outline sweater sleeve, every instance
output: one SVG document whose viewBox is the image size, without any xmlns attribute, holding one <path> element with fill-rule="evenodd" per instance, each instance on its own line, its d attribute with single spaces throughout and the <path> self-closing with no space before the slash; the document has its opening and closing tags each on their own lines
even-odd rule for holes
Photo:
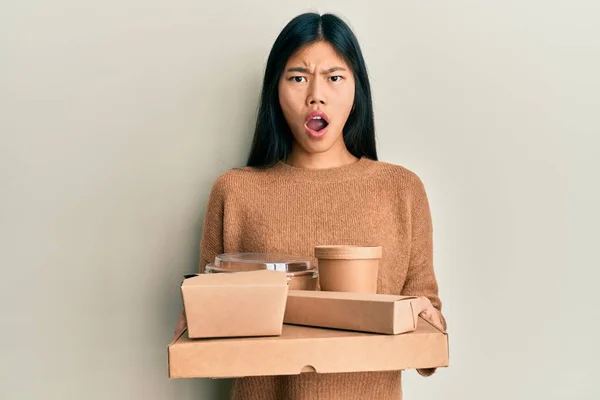
<svg viewBox="0 0 600 400">
<path fill-rule="evenodd" d="M 428 199 L 425 188 L 421 179 L 415 176 L 412 188 L 410 212 L 411 218 L 411 246 L 409 266 L 405 283 L 402 290 L 402 295 L 419 296 L 424 296 L 428 298 L 439 313 L 445 330 L 447 326 L 446 322 L 441 312 L 442 304 L 438 294 L 438 286 L 433 264 L 433 231 L 431 213 Z M 433 368 L 431 369 L 421 369 L 417 370 L 420 375 L 425 376 L 430 376 L 437 370 Z"/>
<path fill-rule="evenodd" d="M 219 254 L 223 253 L 223 224 L 225 205 L 225 199 L 222 179 L 218 178 L 212 186 L 205 212 L 200 245 L 199 272 L 203 274 L 206 264 L 214 262 L 215 256 Z"/>
</svg>

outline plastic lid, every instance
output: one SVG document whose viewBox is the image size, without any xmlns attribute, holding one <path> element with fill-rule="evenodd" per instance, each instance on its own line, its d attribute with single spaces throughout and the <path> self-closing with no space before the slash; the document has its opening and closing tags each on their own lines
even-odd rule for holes
<svg viewBox="0 0 600 400">
<path fill-rule="evenodd" d="M 307 258 L 297 257 L 283 254 L 263 253 L 248 253 L 227 253 L 216 256 L 214 266 L 222 270 L 241 271 L 257 270 L 264 269 L 289 272 L 305 271 L 311 269 L 311 260 Z"/>
<path fill-rule="evenodd" d="M 287 276 L 291 278 L 307 276 L 314 277 L 318 276 L 318 270 L 315 268 L 301 271 L 286 272 Z M 229 273 L 244 272 L 248 271 L 241 271 L 221 268 L 217 267 L 213 264 L 207 264 L 205 268 L 205 273 Z"/>
<path fill-rule="evenodd" d="M 314 249 L 316 258 L 321 259 L 378 259 L 382 258 L 382 247 L 378 246 L 374 247 L 348 246 L 340 245 L 333 245 L 329 246 L 316 246 Z"/>
</svg>

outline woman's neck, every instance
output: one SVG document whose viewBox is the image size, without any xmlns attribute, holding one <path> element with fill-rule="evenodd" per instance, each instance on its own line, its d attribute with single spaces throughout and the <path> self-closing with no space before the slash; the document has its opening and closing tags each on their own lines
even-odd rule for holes
<svg viewBox="0 0 600 400">
<path fill-rule="evenodd" d="M 358 161 L 358 158 L 353 155 L 344 147 L 343 151 L 328 151 L 321 153 L 309 153 L 301 151 L 292 151 L 286 162 L 289 165 L 294 167 L 312 169 L 323 169 L 340 167 L 352 164 Z"/>
</svg>

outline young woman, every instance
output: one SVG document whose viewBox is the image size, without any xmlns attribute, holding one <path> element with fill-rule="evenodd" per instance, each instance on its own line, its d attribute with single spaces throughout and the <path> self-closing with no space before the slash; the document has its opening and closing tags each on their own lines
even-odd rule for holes
<svg viewBox="0 0 600 400">
<path fill-rule="evenodd" d="M 377 161 L 371 92 L 365 65 L 357 39 L 348 26 L 337 16 L 312 14 L 299 15 L 288 23 L 274 43 L 267 64 L 253 143 L 246 167 L 228 171 L 217 179 L 212 189 L 206 211 L 201 244 L 201 271 L 218 254 L 226 252 L 273 252 L 312 257 L 314 245 L 331 244 L 383 246 L 378 285 L 378 293 L 421 296 L 425 310 L 422 315 L 434 324 L 445 328 L 432 261 L 432 226 L 427 196 L 423 184 L 416 174 L 402 167 Z M 368 399 L 401 399 L 401 375 L 398 371 L 336 374 L 307 373 L 296 376 L 242 378 L 234 381 L 233 398 L 243 400 Z M 421 375 L 430 375 L 434 370 L 420 370 Z"/>
</svg>

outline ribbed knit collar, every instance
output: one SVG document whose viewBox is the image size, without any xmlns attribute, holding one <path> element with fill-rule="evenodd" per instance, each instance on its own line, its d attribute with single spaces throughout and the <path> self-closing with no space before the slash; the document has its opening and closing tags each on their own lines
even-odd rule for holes
<svg viewBox="0 0 600 400">
<path fill-rule="evenodd" d="M 376 162 L 364 157 L 353 163 L 339 167 L 319 169 L 298 167 L 292 166 L 281 161 L 273 167 L 275 172 L 281 177 L 295 181 L 339 182 L 358 178 L 368 176 L 374 169 Z"/>
</svg>

